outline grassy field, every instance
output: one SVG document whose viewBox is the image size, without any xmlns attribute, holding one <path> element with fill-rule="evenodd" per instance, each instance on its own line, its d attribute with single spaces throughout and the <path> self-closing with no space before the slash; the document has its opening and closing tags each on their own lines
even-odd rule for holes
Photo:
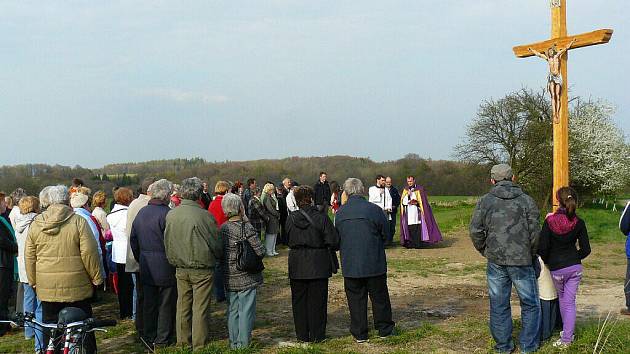
<svg viewBox="0 0 630 354">
<path fill-rule="evenodd" d="M 342 278 L 338 273 L 330 282 L 328 334 L 331 338 L 320 344 L 288 347 L 283 343 L 294 341 L 286 265 L 286 250 L 282 248 L 280 257 L 265 260 L 265 284 L 259 294 L 256 327 L 251 348 L 237 351 L 230 350 L 226 339 L 225 304 L 212 304 L 212 337 L 217 339 L 198 353 L 280 353 L 284 354 L 313 353 L 384 353 L 467 352 L 482 353 L 491 352 L 493 343 L 488 328 L 488 303 L 485 282 L 485 262 L 472 247 L 468 238 L 467 228 L 477 199 L 473 197 L 438 197 L 430 198 L 436 219 L 444 235 L 445 241 L 438 246 L 420 250 L 409 250 L 399 247 L 387 250 L 389 287 L 397 328 L 397 335 L 382 340 L 372 331 L 369 344 L 356 344 L 348 332 L 348 317 Z M 593 244 L 593 254 L 585 261 L 585 277 L 578 299 L 578 323 L 575 343 L 565 352 L 572 353 L 628 353 L 630 346 L 630 320 L 617 317 L 614 312 L 606 323 L 606 298 L 598 302 L 598 291 L 605 295 L 619 291 L 625 269 L 624 240 L 616 229 L 620 213 L 606 210 L 596 205 L 580 209 L 577 213 L 586 221 Z M 143 353 L 143 348 L 134 340 L 135 330 L 132 322 L 124 321 L 105 334 L 97 334 L 101 352 L 114 353 Z M 32 341 L 25 341 L 21 332 L 14 331 L 11 335 L 0 338 L 0 353 L 32 353 Z M 109 295 L 94 306 L 97 317 L 115 317 L 117 310 L 115 296 Z M 548 341 L 541 348 L 540 353 L 557 353 Z M 172 347 L 158 353 L 190 353 L 190 351 Z M 515 316 L 514 323 L 515 329 L 520 328 L 520 320 Z M 514 330 L 516 342 L 518 332 Z M 519 302 L 514 298 L 513 305 Z"/>
</svg>

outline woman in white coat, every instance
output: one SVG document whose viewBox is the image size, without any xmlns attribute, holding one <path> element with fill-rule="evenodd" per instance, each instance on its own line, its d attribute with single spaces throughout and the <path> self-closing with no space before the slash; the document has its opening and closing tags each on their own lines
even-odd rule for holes
<svg viewBox="0 0 630 354">
<path fill-rule="evenodd" d="M 127 210 L 129 205 L 133 199 L 133 192 L 127 188 L 118 188 L 114 194 L 115 205 L 111 211 L 107 216 L 107 223 L 109 224 L 113 239 L 112 246 L 112 260 L 116 265 L 116 270 L 118 281 L 118 297 L 120 313 L 120 319 L 132 318 L 133 314 L 133 293 L 134 285 L 131 273 L 125 272 L 128 239 L 126 230 L 127 218 Z"/>
</svg>

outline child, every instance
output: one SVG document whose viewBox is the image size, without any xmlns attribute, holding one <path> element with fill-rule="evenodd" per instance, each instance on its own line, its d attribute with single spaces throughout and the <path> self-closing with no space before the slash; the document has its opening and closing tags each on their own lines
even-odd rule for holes
<svg viewBox="0 0 630 354">
<path fill-rule="evenodd" d="M 549 339 L 556 328 L 560 328 L 562 326 L 562 322 L 560 314 L 558 296 L 549 270 L 544 263 L 540 255 L 537 259 L 541 268 L 540 275 L 538 279 L 538 285 L 541 308 L 541 325 L 540 334 L 541 342 Z"/>
<path fill-rule="evenodd" d="M 567 347 L 573 340 L 573 335 L 575 327 L 576 311 L 576 295 L 582 275 L 582 269 L 581 260 L 587 257 L 591 251 L 586 226 L 583 220 L 576 216 L 577 200 L 577 195 L 571 187 L 562 187 L 557 192 L 557 196 L 560 206 L 556 212 L 546 218 L 540 236 L 539 253 L 545 263 L 549 267 L 558 295 L 563 326 L 560 339 L 553 344 L 557 347 Z M 576 241 L 579 245 L 579 250 L 576 246 Z"/>
</svg>

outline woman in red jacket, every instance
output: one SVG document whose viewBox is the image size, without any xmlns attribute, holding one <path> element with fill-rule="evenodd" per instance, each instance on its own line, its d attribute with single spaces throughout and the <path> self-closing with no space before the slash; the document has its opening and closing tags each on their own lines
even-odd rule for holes
<svg viewBox="0 0 630 354">
<path fill-rule="evenodd" d="M 220 228 L 222 224 L 226 222 L 227 218 L 224 213 L 221 204 L 224 196 L 229 189 L 229 184 L 225 181 L 218 181 L 215 186 L 214 193 L 215 193 L 215 197 L 210 204 L 208 210 L 214 217 L 218 228 Z"/>
<path fill-rule="evenodd" d="M 218 228 L 228 220 L 224 212 L 221 204 L 224 196 L 230 189 L 229 183 L 225 181 L 218 181 L 216 184 L 214 189 L 215 197 L 210 204 L 208 210 L 211 215 L 213 215 Z M 226 295 L 225 295 L 223 271 L 224 263 L 218 262 L 215 268 L 213 287 L 214 295 L 218 303 L 226 300 Z"/>
</svg>

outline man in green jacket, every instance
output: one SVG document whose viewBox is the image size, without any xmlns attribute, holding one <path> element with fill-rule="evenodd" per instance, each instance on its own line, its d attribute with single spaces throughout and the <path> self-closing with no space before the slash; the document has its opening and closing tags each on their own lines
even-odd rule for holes
<svg viewBox="0 0 630 354">
<path fill-rule="evenodd" d="M 209 332 L 210 298 L 212 290 L 213 270 L 217 261 L 222 258 L 223 250 L 223 244 L 214 219 L 206 210 L 202 209 L 198 202 L 203 189 L 201 180 L 196 177 L 183 180 L 180 189 L 182 201 L 180 205 L 168 213 L 166 217 L 165 236 L 165 248 L 167 259 L 176 269 L 177 289 L 178 293 L 176 321 L 177 340 L 178 344 L 192 346 L 194 350 L 201 349 L 209 342 Z"/>
</svg>

